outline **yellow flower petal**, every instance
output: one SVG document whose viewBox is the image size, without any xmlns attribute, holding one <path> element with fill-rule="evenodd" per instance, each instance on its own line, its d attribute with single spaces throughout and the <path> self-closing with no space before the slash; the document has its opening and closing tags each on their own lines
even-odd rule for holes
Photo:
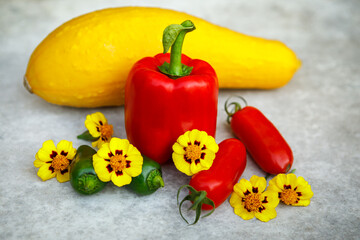
<svg viewBox="0 0 360 240">
<path fill-rule="evenodd" d="M 67 153 L 66 158 L 71 160 L 75 157 L 76 151 L 76 150 L 77 149 L 73 148 L 72 142 L 67 141 L 65 140 L 61 140 L 57 145 L 57 151 L 60 155 L 61 153 L 62 152 Z"/>
<path fill-rule="evenodd" d="M 126 153 L 126 154 L 128 157 L 135 156 L 141 156 L 141 154 L 139 150 L 134 146 L 131 144 L 129 144 L 128 149 Z"/>
<path fill-rule="evenodd" d="M 48 140 L 44 142 L 41 149 L 37 152 L 38 160 L 44 161 L 45 162 L 52 161 L 52 158 L 49 156 L 53 153 L 51 152 L 57 152 L 57 150 L 55 146 L 53 141 L 52 140 Z"/>
<path fill-rule="evenodd" d="M 201 171 L 202 169 L 203 171 L 203 168 L 200 163 L 197 164 L 193 163 L 189 165 L 191 166 L 190 167 L 191 175 L 193 175 Z"/>
<path fill-rule="evenodd" d="M 215 153 L 207 149 L 205 150 L 201 151 L 205 153 L 205 158 L 200 160 L 200 164 L 201 164 L 203 170 L 208 170 L 212 165 L 215 158 Z"/>
<path fill-rule="evenodd" d="M 235 192 L 241 197 L 245 197 L 245 193 L 248 192 L 252 193 L 252 187 L 251 183 L 247 180 L 246 179 L 242 179 L 238 182 L 240 183 L 235 184 L 234 189 Z"/>
<path fill-rule="evenodd" d="M 113 138 L 110 141 L 109 146 L 111 151 L 114 155 L 117 154 L 117 151 L 123 151 L 123 155 L 127 154 L 130 142 L 129 144 L 129 141 L 127 139 Z"/>
<path fill-rule="evenodd" d="M 188 146 L 188 143 L 191 143 L 189 136 L 190 131 L 188 131 L 186 132 L 177 139 L 177 141 L 181 146 L 186 147 Z"/>
<path fill-rule="evenodd" d="M 250 220 L 251 219 L 255 216 L 255 213 L 254 212 L 250 212 L 244 208 L 244 205 L 240 204 L 242 205 L 237 205 L 234 209 L 234 213 L 242 218 L 242 219 L 246 220 Z"/>
<path fill-rule="evenodd" d="M 194 144 L 195 142 L 196 141 L 201 142 L 202 138 L 201 140 L 201 132 L 199 130 L 195 129 L 193 131 L 192 129 L 189 133 L 189 138 L 191 143 Z"/>
<path fill-rule="evenodd" d="M 109 149 L 109 145 L 110 144 L 106 143 L 105 144 L 104 143 L 98 151 L 97 150 L 97 155 L 102 158 L 105 159 L 109 159 L 112 153 L 111 152 L 110 147 Z M 110 153 L 110 156 L 109 155 Z"/>
<path fill-rule="evenodd" d="M 102 124 L 103 125 L 107 123 L 107 120 L 104 115 L 100 112 L 97 112 L 90 115 L 87 115 L 85 122 L 85 126 L 89 131 L 90 134 L 94 137 L 100 137 L 101 133 L 100 132 L 99 126 L 101 126 L 100 121 Z"/>
<path fill-rule="evenodd" d="M 56 173 L 54 171 L 50 170 L 50 168 L 51 164 L 43 164 L 39 169 L 37 173 L 38 176 L 44 181 L 48 180 L 55 177 L 56 175 Z"/>
<path fill-rule="evenodd" d="M 280 201 L 278 197 L 278 193 L 273 191 L 266 190 L 266 191 L 261 194 L 261 200 L 263 205 L 267 208 L 276 208 L 278 206 L 279 202 Z"/>
<path fill-rule="evenodd" d="M 181 155 L 185 154 L 184 146 L 183 146 L 177 142 L 172 146 L 173 151 L 178 154 L 182 154 Z"/>
<path fill-rule="evenodd" d="M 258 191 L 256 192 L 261 193 L 265 190 L 267 183 L 266 184 L 266 179 L 263 177 L 259 177 L 255 175 L 253 175 L 250 180 L 250 182 L 252 185 L 253 189 L 256 189 L 257 187 Z"/>
<path fill-rule="evenodd" d="M 215 153 L 217 153 L 219 149 L 219 147 L 214 138 L 210 136 L 208 136 L 204 142 L 204 144 L 206 147 L 208 149 Z"/>
<path fill-rule="evenodd" d="M 35 157 L 34 165 L 37 169 L 38 168 L 45 164 L 45 162 L 39 159 L 38 154 L 36 154 Z"/>
<path fill-rule="evenodd" d="M 275 208 L 267 208 L 265 209 L 260 212 L 256 212 L 255 215 L 256 218 L 264 222 L 268 222 L 269 220 L 274 219 L 277 215 Z"/>
<path fill-rule="evenodd" d="M 62 172 L 56 172 L 56 175 L 57 181 L 61 183 L 66 182 L 70 180 L 70 176 L 69 171 L 71 169 L 67 169 L 69 170 L 67 171 L 63 174 L 60 173 Z"/>
<path fill-rule="evenodd" d="M 109 162 L 104 160 L 105 159 L 101 157 L 97 154 L 96 154 L 94 155 L 93 156 L 93 166 L 95 171 L 97 175 L 101 181 L 106 182 L 110 181 L 111 177 L 111 173 L 110 173 L 108 168 L 107 168 L 110 163 Z"/>
<path fill-rule="evenodd" d="M 233 192 L 231 196 L 229 201 L 230 205 L 234 208 L 238 205 L 243 205 L 242 201 L 242 197 L 241 197 L 235 192 Z"/>
<path fill-rule="evenodd" d="M 178 154 L 174 152 L 173 151 L 172 157 L 175 166 L 179 171 L 184 173 L 189 176 L 192 176 L 192 173 L 190 167 L 190 163 L 186 162 L 184 158 L 184 155 Z"/>
<path fill-rule="evenodd" d="M 132 180 L 132 178 L 125 172 L 122 173 L 124 174 L 117 176 L 114 172 L 111 177 L 111 181 L 117 186 L 119 187 L 130 184 Z"/>
</svg>

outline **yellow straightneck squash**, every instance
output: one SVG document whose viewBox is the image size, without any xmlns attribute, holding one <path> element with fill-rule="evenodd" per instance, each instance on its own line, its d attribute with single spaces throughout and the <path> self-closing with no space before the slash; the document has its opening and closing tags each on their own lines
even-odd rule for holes
<svg viewBox="0 0 360 240">
<path fill-rule="evenodd" d="M 124 104 L 124 88 L 128 73 L 135 62 L 146 56 L 153 56 L 163 51 L 162 46 L 162 34 L 167 25 L 174 24 L 179 24 L 185 20 L 193 21 L 197 29 L 188 35 L 183 47 L 183 53 L 190 57 L 205 60 L 212 65 L 218 76 L 220 88 L 255 88 L 268 89 L 281 87 L 287 83 L 299 67 L 300 63 L 293 51 L 280 42 L 245 35 L 210 23 L 204 20 L 184 13 L 166 9 L 142 7 L 123 7 L 99 10 L 80 16 L 69 21 L 60 26 L 48 35 L 37 47 L 32 54 L 29 61 L 24 79 L 25 84 L 29 90 L 49 102 L 66 106 L 83 107 L 119 106 Z"/>
</svg>

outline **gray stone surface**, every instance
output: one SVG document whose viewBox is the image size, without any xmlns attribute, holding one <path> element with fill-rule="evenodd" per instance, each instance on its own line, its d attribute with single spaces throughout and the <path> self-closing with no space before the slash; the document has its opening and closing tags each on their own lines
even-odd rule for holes
<svg viewBox="0 0 360 240">
<path fill-rule="evenodd" d="M 360 49 L 360 2 L 356 0 L 343 1 L 339 0 L 269 1 L 262 0 L 246 1 L 229 0 L 137 1 L 90 1 L 0 0 L 0 171 L 0 239 L 275 239 L 359 239 L 360 221 L 359 217 L 360 105 Z M 104 191 L 94 196 L 84 197 L 74 192 L 69 183 L 60 184 L 54 179 L 43 183 L 36 175 L 37 170 L 33 165 L 34 156 L 45 140 L 52 139 L 56 142 L 66 138 L 78 146 L 85 143 L 74 137 L 84 129 L 83 122 L 86 115 L 101 110 L 114 125 L 116 137 L 126 137 L 123 121 L 124 107 L 97 109 L 77 109 L 52 105 L 33 95 L 28 94 L 22 86 L 22 79 L 30 54 L 44 37 L 62 23 L 78 15 L 102 8 L 128 5 L 157 6 L 184 11 L 215 23 L 249 35 L 281 40 L 294 50 L 302 61 L 302 66 L 289 84 L 282 88 L 268 91 L 256 90 L 220 90 L 217 143 L 232 136 L 223 109 L 224 100 L 231 94 L 239 94 L 245 97 L 250 104 L 258 108 L 275 124 L 291 146 L 295 157 L 294 165 L 297 175 L 303 176 L 311 185 L 314 193 L 310 206 L 303 208 L 280 205 L 277 209 L 278 217 L 266 223 L 254 219 L 245 221 L 233 213 L 232 207 L 227 201 L 217 209 L 212 216 L 202 219 L 196 226 L 187 226 L 179 216 L 176 204 L 176 193 L 179 186 L 188 183 L 189 178 L 176 171 L 172 164 L 165 165 L 163 170 L 166 187 L 150 196 L 138 197 L 125 189 L 109 184 Z M 249 157 L 248 164 L 242 177 L 248 179 L 253 175 L 265 176 Z"/>
</svg>

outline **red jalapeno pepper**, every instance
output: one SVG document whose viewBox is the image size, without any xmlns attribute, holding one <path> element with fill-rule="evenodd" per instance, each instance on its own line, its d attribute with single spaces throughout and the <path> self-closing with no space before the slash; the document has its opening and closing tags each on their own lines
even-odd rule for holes
<svg viewBox="0 0 360 240">
<path fill-rule="evenodd" d="M 244 144 L 247 150 L 255 162 L 266 172 L 270 174 L 274 174 L 285 173 L 289 171 L 293 162 L 293 156 L 292 151 L 288 144 L 273 124 L 257 109 L 255 107 L 247 106 L 246 100 L 240 97 L 245 103 L 245 107 L 241 108 L 240 104 L 236 102 L 228 103 L 229 98 L 225 104 L 225 110 L 228 115 L 228 120 L 234 133 Z M 230 106 L 234 106 L 233 111 L 229 111 Z"/>
<path fill-rule="evenodd" d="M 184 188 L 188 188 L 190 192 L 179 204 L 179 211 L 182 218 L 188 223 L 188 222 L 184 217 L 181 210 L 182 206 L 185 201 L 189 201 L 193 202 L 192 206 L 188 209 L 196 210 L 196 216 L 193 225 L 200 219 L 201 209 L 206 210 L 213 210 L 202 217 L 208 216 L 229 197 L 233 190 L 233 187 L 238 181 L 245 169 L 246 165 L 246 150 L 242 142 L 234 138 L 223 140 L 219 145 L 219 150 L 216 154 L 214 161 L 210 169 L 202 171 L 192 176 L 189 185 L 182 186 L 178 191 L 177 197 L 179 200 L 179 193 Z"/>
<path fill-rule="evenodd" d="M 190 58 L 180 53 L 185 34 L 195 28 L 191 21 L 186 21 L 180 25 L 173 24 L 165 29 L 163 39 L 165 53 L 171 48 L 171 54 L 159 54 L 154 57 L 146 57 L 138 61 L 133 67 L 129 74 L 125 89 L 125 125 L 127 137 L 132 144 L 138 148 L 141 153 L 161 164 L 171 159 L 173 144 L 180 135 L 189 130 L 196 129 L 207 132 L 211 136 L 215 137 L 217 114 L 218 86 L 217 76 L 213 68 L 205 61 Z"/>
</svg>

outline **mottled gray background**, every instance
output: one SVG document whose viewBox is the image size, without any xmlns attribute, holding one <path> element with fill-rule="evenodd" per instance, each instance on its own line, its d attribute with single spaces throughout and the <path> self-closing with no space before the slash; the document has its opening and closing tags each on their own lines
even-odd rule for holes
<svg viewBox="0 0 360 240">
<path fill-rule="evenodd" d="M 184 0 L 180 1 L 158 0 L 91 1 L 87 0 L 64 1 L 26 0 L 0 0 L 0 7 L 0 214 L 0 239 L 275 239 L 359 239 L 359 186 L 360 92 L 359 66 L 360 58 L 360 0 L 316 0 L 294 1 L 258 0 Z M 81 196 L 73 191 L 69 183 L 60 184 L 54 179 L 43 183 L 36 175 L 37 170 L 33 166 L 34 156 L 45 140 L 52 139 L 57 143 L 62 139 L 73 141 L 75 147 L 85 143 L 76 139 L 76 135 L 84 130 L 83 122 L 86 115 L 101 110 L 115 126 L 115 136 L 126 138 L 123 120 L 124 107 L 97 109 L 77 109 L 52 105 L 33 95 L 28 94 L 22 86 L 22 79 L 30 54 L 45 36 L 65 21 L 84 13 L 103 8 L 129 5 L 156 6 L 183 11 L 246 34 L 283 41 L 294 50 L 302 61 L 302 66 L 289 84 L 282 88 L 268 91 L 254 90 L 220 90 L 217 143 L 232 136 L 223 109 L 224 100 L 231 94 L 239 94 L 245 97 L 250 104 L 260 109 L 278 128 L 293 149 L 297 174 L 302 176 L 311 184 L 314 194 L 310 206 L 304 208 L 279 205 L 277 209 L 278 217 L 266 223 L 254 219 L 245 221 L 233 213 L 233 209 L 227 201 L 216 210 L 213 215 L 200 221 L 196 226 L 187 226 L 179 216 L 176 204 L 176 193 L 179 186 L 188 183 L 189 178 L 176 171 L 172 164 L 164 165 L 165 188 L 148 197 L 139 197 L 123 188 L 119 189 L 110 184 L 99 194 L 88 197 Z M 255 174 L 261 176 L 266 175 L 248 157 L 248 165 L 242 177 L 248 179 Z"/>
</svg>

